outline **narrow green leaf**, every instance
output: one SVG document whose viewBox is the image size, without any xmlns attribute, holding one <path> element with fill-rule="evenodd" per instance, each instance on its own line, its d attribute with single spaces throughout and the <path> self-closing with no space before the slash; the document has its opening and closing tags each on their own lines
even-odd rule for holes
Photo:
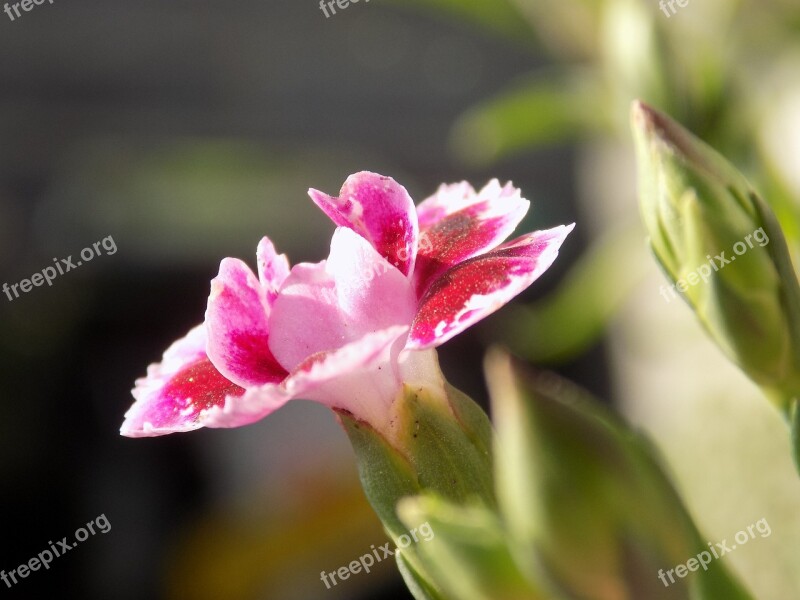
<svg viewBox="0 0 800 600">
<path fill-rule="evenodd" d="M 451 135 L 450 146 L 457 157 L 472 164 L 486 164 L 506 156 L 541 145 L 565 141 L 603 127 L 603 111 L 597 105 L 603 94 L 600 82 L 583 72 L 574 71 L 564 76 L 540 76 L 526 80 L 466 112 L 457 122 Z"/>
<path fill-rule="evenodd" d="M 742 600 L 751 597 L 728 572 L 723 561 L 711 561 L 707 571 L 696 571 L 666 587 L 659 577 L 664 572 L 695 557 L 707 547 L 659 463 L 653 447 L 583 391 L 551 373 L 523 373 L 506 354 L 496 350 L 487 357 L 487 372 L 496 427 L 496 478 L 501 512 L 519 549 L 519 562 L 532 572 L 544 563 L 567 596 L 601 600 L 621 598 L 678 598 Z"/>
<path fill-rule="evenodd" d="M 417 600 L 448 600 L 444 595 L 433 587 L 431 582 L 425 580 L 409 563 L 403 552 L 396 552 L 395 556 L 398 568 L 412 596 Z"/>
<path fill-rule="evenodd" d="M 410 527 L 415 523 L 428 522 L 433 533 L 431 538 L 417 542 L 417 551 L 431 572 L 434 579 L 446 592 L 446 598 L 465 600 L 534 600 L 546 598 L 536 591 L 520 570 L 512 556 L 502 524 L 494 513 L 481 506 L 457 506 L 432 495 L 403 500 L 398 509 L 405 523 Z"/>
<path fill-rule="evenodd" d="M 789 415 L 789 419 L 791 430 L 791 435 L 794 463 L 799 473 L 800 471 L 800 400 L 795 398 L 790 402 Z"/>
</svg>

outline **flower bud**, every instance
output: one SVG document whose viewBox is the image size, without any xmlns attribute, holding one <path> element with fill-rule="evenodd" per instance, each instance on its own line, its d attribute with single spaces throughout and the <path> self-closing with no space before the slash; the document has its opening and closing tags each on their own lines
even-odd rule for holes
<svg viewBox="0 0 800 600">
<path fill-rule="evenodd" d="M 693 309 L 709 334 L 727 356 L 748 374 L 784 411 L 800 391 L 800 291 L 784 236 L 773 213 L 741 174 L 719 154 L 671 119 L 640 102 L 635 102 L 632 111 L 632 122 L 639 166 L 639 191 L 641 211 L 654 254 L 673 285 L 661 287 L 661 294 L 667 302 L 681 295 Z"/>
</svg>

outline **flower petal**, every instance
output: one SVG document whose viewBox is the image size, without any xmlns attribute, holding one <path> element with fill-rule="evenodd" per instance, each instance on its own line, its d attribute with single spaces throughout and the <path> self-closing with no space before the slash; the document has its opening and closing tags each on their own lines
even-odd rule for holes
<svg viewBox="0 0 800 600">
<path fill-rule="evenodd" d="M 422 201 L 416 208 L 420 230 L 426 229 L 452 214 L 479 203 L 486 201 L 502 201 L 506 198 L 514 199 L 518 204 L 520 200 L 520 190 L 516 188 L 509 182 L 502 187 L 497 179 L 491 179 L 478 193 L 467 181 L 451 184 L 442 184 L 436 193 Z M 530 204 L 526 201 L 522 203 L 527 206 Z"/>
<path fill-rule="evenodd" d="M 220 374 L 205 354 L 206 340 L 205 326 L 201 325 L 191 330 L 185 337 L 177 341 L 165 352 L 161 363 L 149 365 L 146 377 L 137 380 L 133 392 L 135 402 L 125 415 L 125 420 L 120 430 L 121 434 L 130 437 L 146 437 L 193 430 L 203 426 L 202 413 L 208 409 L 226 404 L 226 401 L 242 395 L 245 390 L 228 380 Z"/>
<path fill-rule="evenodd" d="M 409 275 L 413 270 L 417 247 L 418 227 L 415 207 L 406 189 L 391 178 L 368 172 L 360 172 L 348 177 L 341 190 L 339 197 L 333 197 L 314 189 L 309 189 L 309 196 L 338 226 L 350 228 L 370 242 L 378 252 L 405 275 Z"/>
<path fill-rule="evenodd" d="M 391 356 L 403 348 L 409 327 L 405 325 L 391 327 L 369 334 L 334 351 L 315 354 L 299 365 L 286 381 L 286 389 L 294 397 L 317 401 L 330 407 L 349 411 L 356 417 L 376 425 L 385 419 L 391 404 L 402 385 L 400 373 L 393 370 Z"/>
<path fill-rule="evenodd" d="M 267 292 L 246 264 L 237 259 L 227 258 L 221 262 L 219 274 L 211 283 L 211 289 L 206 314 L 206 323 L 208 338 L 207 356 L 225 377 L 243 387 L 258 386 L 263 384 L 279 382 L 288 374 L 276 361 L 268 345 L 269 335 L 268 319 L 271 303 L 267 296 Z M 269 248 L 262 248 L 262 256 L 266 257 L 265 268 L 267 277 L 272 277 L 268 271 L 280 266 L 279 261 L 269 255 Z"/>
<path fill-rule="evenodd" d="M 339 227 L 334 234 L 329 259 L 320 263 L 295 265 L 285 282 L 272 310 L 270 321 L 270 347 L 280 364 L 291 372 L 309 356 L 338 349 L 351 342 L 356 342 L 368 334 L 398 325 L 409 326 L 416 311 L 416 301 L 409 281 L 402 273 L 392 266 L 363 238 L 347 228 Z"/>
<path fill-rule="evenodd" d="M 527 213 L 530 203 L 521 197 L 520 191 L 509 183 L 503 188 L 496 179 L 490 181 L 477 195 L 469 184 L 464 183 L 441 187 L 435 195 L 421 203 L 418 208 L 421 227 L 418 255 L 414 275 L 418 297 L 422 297 L 430 284 L 448 269 L 459 263 L 493 249 L 511 234 Z"/>
<path fill-rule="evenodd" d="M 406 347 L 410 349 L 422 349 L 436 347 L 500 308 L 536 280 L 554 261 L 561 245 L 575 225 L 570 225 L 527 234 L 488 253 L 468 260 L 453 267 L 432 283 L 422 300 Z"/>
<path fill-rule="evenodd" d="M 257 259 L 260 283 L 264 288 L 266 292 L 268 303 L 271 305 L 274 301 L 283 282 L 290 273 L 289 262 L 285 254 L 278 255 L 273 244 L 268 237 L 264 237 L 259 244 L 257 250 Z"/>
<path fill-rule="evenodd" d="M 276 384 L 266 384 L 260 387 L 248 388 L 242 397 L 228 397 L 224 404 L 218 404 L 210 407 L 201 414 L 201 422 L 205 427 L 214 428 L 231 428 L 247 425 L 260 420 L 281 407 L 292 398 L 282 385 Z"/>
<path fill-rule="evenodd" d="M 434 194 L 421 202 L 416 208 L 420 230 L 426 229 L 450 214 L 465 208 L 476 201 L 477 194 L 472 186 L 466 181 L 452 184 L 442 184 Z"/>
</svg>

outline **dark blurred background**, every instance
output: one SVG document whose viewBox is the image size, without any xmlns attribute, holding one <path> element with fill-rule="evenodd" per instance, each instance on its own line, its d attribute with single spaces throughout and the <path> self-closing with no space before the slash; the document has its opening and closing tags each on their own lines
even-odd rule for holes
<svg viewBox="0 0 800 600">
<path fill-rule="evenodd" d="M 118 435 L 133 383 L 166 347 L 202 319 L 210 281 L 224 256 L 237 256 L 254 265 L 256 243 L 266 234 L 295 262 L 324 259 L 333 227 L 304 194 L 310 186 L 335 194 L 349 173 L 366 169 L 394 176 L 419 202 L 443 182 L 466 179 L 480 187 L 490 178 L 511 179 L 534 204 L 522 230 L 537 229 L 574 221 L 571 152 L 565 145 L 529 152 L 481 168 L 452 159 L 447 135 L 463 110 L 537 66 L 536 52 L 461 21 L 447 20 L 388 2 L 357 3 L 327 19 L 315 0 L 124 2 L 56 1 L 37 6 L 13 21 L 0 13 L 0 282 L 12 284 L 111 235 L 118 249 L 10 301 L 0 294 L 0 540 L 0 568 L 8 572 L 103 513 L 112 530 L 92 537 L 9 589 L 0 582 L 0 596 L 22 598 L 208 599 L 410 598 L 392 563 L 326 590 L 318 574 L 341 567 L 387 539 L 361 494 L 348 441 L 326 408 L 296 401 L 265 421 L 243 429 L 206 431 L 146 440 L 129 440 Z M 490 320 L 440 350 L 443 369 L 452 382 L 485 403 L 480 362 L 493 326 Z M 564 370 L 601 395 L 606 391 L 601 349 Z M 529 300 L 552 288 L 582 244 L 580 227 L 562 251 L 562 259 L 524 297 Z"/>
</svg>

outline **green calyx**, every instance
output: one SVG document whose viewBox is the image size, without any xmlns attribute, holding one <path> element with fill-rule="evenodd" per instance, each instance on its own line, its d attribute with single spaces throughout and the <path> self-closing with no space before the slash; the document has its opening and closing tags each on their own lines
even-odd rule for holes
<svg viewBox="0 0 800 600">
<path fill-rule="evenodd" d="M 467 396 L 446 383 L 444 395 L 431 389 L 405 386 L 393 408 L 392 442 L 368 424 L 357 420 L 347 413 L 337 413 L 355 451 L 361 483 L 367 497 L 388 532 L 395 541 L 416 524 L 404 523 L 398 515 L 397 507 L 402 498 L 428 493 L 459 505 L 471 504 L 491 509 L 496 505 L 492 472 L 492 427 L 484 411 Z M 416 544 L 398 554 L 398 563 L 409 584 L 416 589 L 436 590 L 431 577 L 418 555 Z M 418 597 L 437 598 L 433 591 L 419 593 Z"/>
</svg>

